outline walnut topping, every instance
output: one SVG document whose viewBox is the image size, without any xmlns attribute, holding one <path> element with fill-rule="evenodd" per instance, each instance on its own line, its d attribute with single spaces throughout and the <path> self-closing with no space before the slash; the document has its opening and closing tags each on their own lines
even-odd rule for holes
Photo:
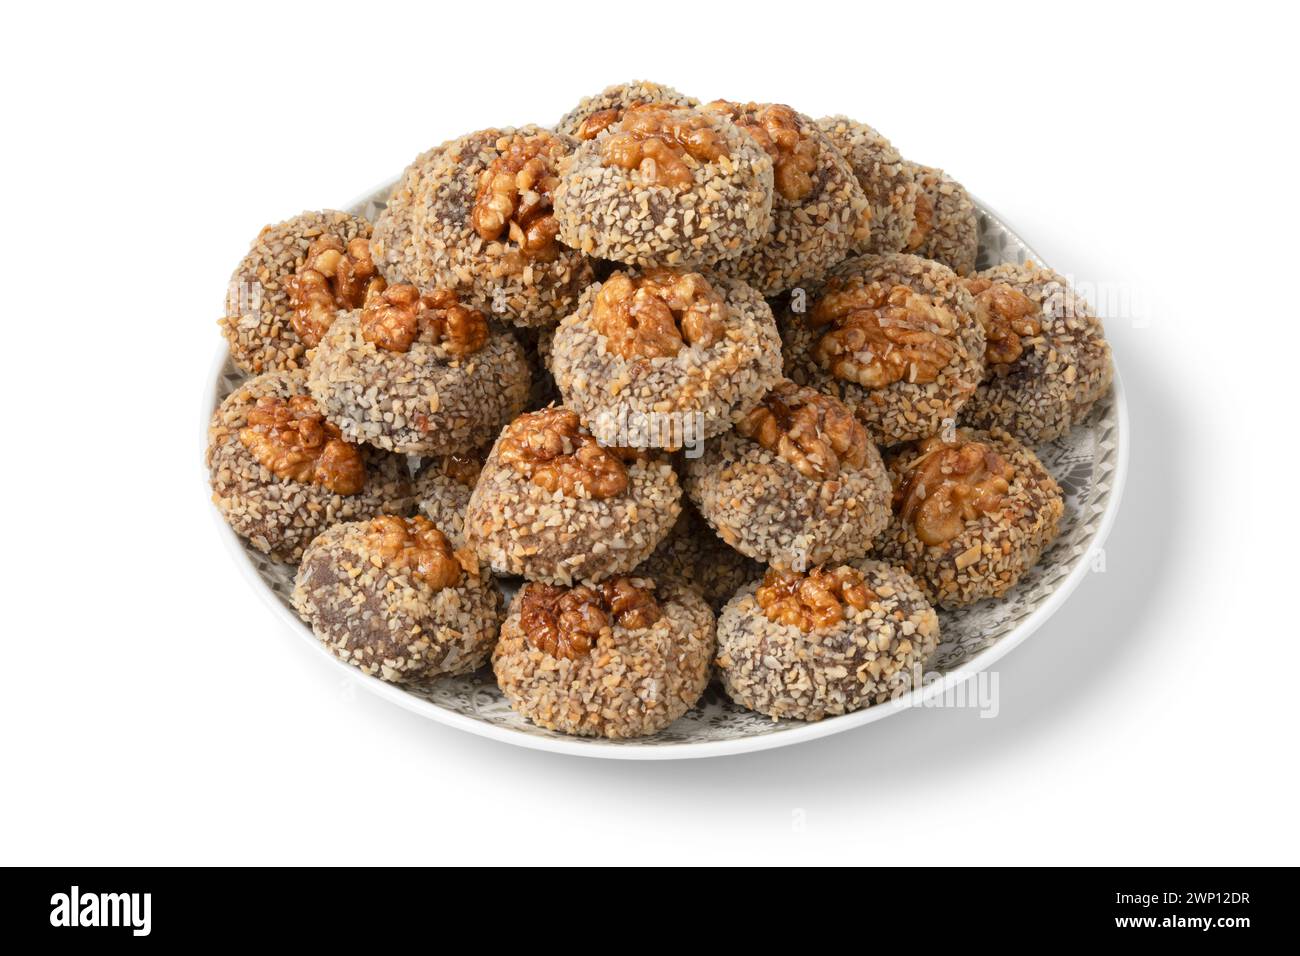
<svg viewBox="0 0 1300 956">
<path fill-rule="evenodd" d="M 644 179 L 651 183 L 676 187 L 689 186 L 692 182 L 692 165 L 686 161 L 689 156 L 696 164 L 715 161 L 728 154 L 720 137 L 704 116 L 692 113 L 673 112 L 665 109 L 639 109 L 628 112 L 618 131 L 606 138 L 600 147 L 604 165 L 612 165 L 628 170 L 639 169 Z"/>
<path fill-rule="evenodd" d="M 361 307 L 372 290 L 382 291 L 385 285 L 372 259 L 368 240 L 360 237 L 352 239 L 346 246 L 336 235 L 323 235 L 309 245 L 303 264 L 285 283 L 292 311 L 291 324 L 298 336 L 307 347 L 314 348 L 331 326 L 337 312 Z"/>
<path fill-rule="evenodd" d="M 859 470 L 866 464 L 870 442 L 867 431 L 850 409 L 837 399 L 787 381 L 778 385 L 752 410 L 737 423 L 736 430 L 742 436 L 753 439 L 791 464 L 804 476 L 813 480 L 835 479 L 842 467 Z"/>
<path fill-rule="evenodd" d="M 248 413 L 246 426 L 239 431 L 239 438 L 256 460 L 281 479 L 316 483 L 339 495 L 356 494 L 363 488 L 365 476 L 364 465 L 358 448 L 344 441 L 338 428 L 324 419 L 311 397 L 299 395 L 286 401 L 276 396 L 262 396 Z"/>
<path fill-rule="evenodd" d="M 453 480 L 466 487 L 471 489 L 476 485 L 481 469 L 481 459 L 467 455 L 451 454 L 443 457 L 439 465 L 443 473 Z"/>
<path fill-rule="evenodd" d="M 368 546 L 378 555 L 383 564 L 393 571 L 410 571 L 415 576 L 422 579 L 435 591 L 454 586 L 461 581 L 462 568 L 447 538 L 424 516 L 408 518 L 386 515 L 372 519 L 366 541 Z"/>
<path fill-rule="evenodd" d="M 927 193 L 922 189 L 917 192 L 915 203 L 914 223 L 906 242 L 906 251 L 915 252 L 923 246 L 929 236 L 933 226 L 934 206 L 933 202 Z"/>
<path fill-rule="evenodd" d="M 596 297 L 593 309 L 595 330 L 607 338 L 607 349 L 626 359 L 669 357 L 676 355 L 685 344 L 708 348 L 721 340 L 729 311 L 721 296 L 703 276 L 697 273 L 680 274 L 665 270 L 654 270 L 635 278 L 619 272 L 605 282 Z"/>
<path fill-rule="evenodd" d="M 1041 333 L 1040 308 L 1032 299 L 1011 285 L 980 277 L 966 279 L 964 284 L 974 297 L 977 306 L 976 313 L 986 334 L 986 361 L 990 368 L 1000 374 L 1006 374 L 1008 366 L 1023 354 L 1022 338 L 1036 336 Z"/>
<path fill-rule="evenodd" d="M 662 617 L 662 612 L 654 596 L 641 579 L 618 577 L 594 586 L 581 585 L 571 588 L 533 583 L 526 584 L 521 604 L 520 625 L 527 641 L 534 647 L 556 658 L 577 659 L 590 653 L 600 635 L 615 625 L 630 630 L 639 630 L 651 626 Z"/>
<path fill-rule="evenodd" d="M 594 437 L 581 428 L 577 415 L 569 409 L 550 407 L 522 415 L 509 425 L 499 441 L 498 456 L 502 463 L 510 465 L 541 488 L 553 493 L 557 491 L 571 497 L 587 496 L 600 499 L 621 495 L 630 482 L 621 451 L 600 446 Z"/>
<path fill-rule="evenodd" d="M 794 626 L 805 632 L 821 627 L 831 627 L 843 620 L 851 609 L 861 611 L 879 598 L 866 583 L 862 571 L 844 564 L 833 571 L 817 567 L 806 573 L 769 568 L 754 597 L 767 618 L 774 623 Z"/>
<path fill-rule="evenodd" d="M 819 157 L 819 147 L 817 139 L 805 130 L 794 110 L 784 105 L 741 104 L 720 100 L 709 104 L 704 108 L 728 114 L 737 126 L 751 134 L 772 159 L 774 164 L 774 184 L 777 192 L 785 199 L 792 202 L 803 200 L 812 193 L 814 186 L 812 174 L 816 171 Z"/>
<path fill-rule="evenodd" d="M 577 139 L 585 141 L 595 139 L 598 135 L 617 123 L 629 112 L 646 109 L 671 109 L 680 108 L 668 103 L 635 100 L 623 107 L 612 107 L 596 111 L 582 121 L 575 134 Z"/>
<path fill-rule="evenodd" d="M 488 323 L 482 312 L 460 305 L 454 292 L 442 289 L 423 294 L 413 285 L 404 284 L 370 292 L 361 316 L 361 330 L 363 338 L 381 348 L 397 352 L 407 352 L 415 340 L 423 334 L 434 344 L 442 346 L 451 356 L 459 358 L 472 354 L 483 347 L 488 337 Z"/>
<path fill-rule="evenodd" d="M 838 378 L 869 388 L 881 388 L 901 380 L 914 383 L 932 383 L 955 354 L 954 336 L 958 325 L 954 315 L 932 298 L 903 285 L 831 282 L 827 291 L 808 314 L 813 326 L 830 326 L 813 349 L 813 355 L 821 365 Z"/>
<path fill-rule="evenodd" d="M 480 175 L 475 202 L 470 217 L 472 227 L 484 240 L 495 241 L 505 235 L 528 260 L 550 261 L 558 255 L 556 240 L 558 226 L 552 213 L 552 192 L 559 181 L 555 171 L 566 150 L 563 142 L 549 133 L 540 132 L 531 135 L 517 134 L 498 146 L 500 153 Z"/>
<path fill-rule="evenodd" d="M 939 435 L 917 444 L 918 456 L 905 464 L 904 473 L 895 473 L 895 509 L 903 520 L 912 522 L 919 539 L 927 545 L 941 545 L 961 533 L 966 523 L 984 514 L 993 513 L 1002 507 L 1015 471 L 1002 455 L 986 443 L 959 436 L 957 442 L 945 443 Z"/>
</svg>

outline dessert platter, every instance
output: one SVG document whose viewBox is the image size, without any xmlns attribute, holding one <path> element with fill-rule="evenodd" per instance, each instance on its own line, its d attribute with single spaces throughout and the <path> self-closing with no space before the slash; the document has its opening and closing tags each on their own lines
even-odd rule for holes
<svg viewBox="0 0 1300 956">
<path fill-rule="evenodd" d="M 344 208 L 304 212 L 260 230 L 231 277 L 204 421 L 208 486 L 229 550 L 273 612 L 336 666 L 392 702 L 457 728 L 536 749 L 615 758 L 695 757 L 777 747 L 856 727 L 925 701 L 989 666 L 1039 627 L 1092 568 L 1117 511 L 1128 456 L 1124 397 L 1101 322 L 1070 283 L 949 174 L 909 161 L 869 125 L 840 116 L 815 119 L 782 104 L 698 100 L 656 83 L 631 82 L 589 96 L 553 125 L 486 129 L 452 138 L 415 158 L 402 175 Z"/>
</svg>

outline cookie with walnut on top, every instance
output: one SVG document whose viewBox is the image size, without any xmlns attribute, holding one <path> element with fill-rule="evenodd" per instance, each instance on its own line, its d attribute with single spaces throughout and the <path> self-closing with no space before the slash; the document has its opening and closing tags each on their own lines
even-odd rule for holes
<svg viewBox="0 0 1300 956">
<path fill-rule="evenodd" d="M 384 515 L 370 520 L 334 525 L 312 541 L 297 572 L 292 604 L 316 635 L 336 656 L 367 674 L 395 683 L 423 682 L 440 676 L 470 673 L 486 663 L 495 641 L 500 618 L 500 592 L 488 574 L 481 573 L 471 556 L 454 551 L 451 542 L 427 518 Z"/>
<path fill-rule="evenodd" d="M 650 735 L 665 728 L 696 704 L 708 683 L 715 642 L 714 614 L 695 591 L 676 582 L 619 576 L 594 585 L 558 586 L 530 582 L 521 587 L 509 607 L 492 660 L 497 683 L 514 709 L 539 726 L 573 735 L 624 738 Z"/>
<path fill-rule="evenodd" d="M 279 561 L 295 564 L 312 538 L 330 525 L 390 513 L 405 514 L 414 503 L 410 477 L 405 458 L 372 447 L 350 443 L 326 417 L 308 392 L 305 371 L 270 372 L 252 379 L 230 394 L 214 412 L 209 429 L 206 455 L 214 502 L 232 528 L 255 548 Z"/>
<path fill-rule="evenodd" d="M 481 311 L 461 305 L 455 293 L 442 289 L 422 294 L 414 285 L 373 286 L 363 308 L 340 315 L 320 340 L 309 365 L 308 386 L 317 401 L 350 441 L 361 441 L 402 454 L 424 456 L 463 453 L 490 442 L 505 424 L 525 407 L 530 387 L 530 371 L 522 349 L 509 331 L 492 326 Z"/>
<path fill-rule="evenodd" d="M 847 406 L 832 397 L 787 381 L 780 383 L 728 433 L 707 443 L 703 455 L 686 463 L 685 486 L 691 501 L 723 541 L 743 554 L 767 564 L 789 568 L 862 557 L 889 520 L 890 485 L 880 456 L 866 431 Z"/>
<path fill-rule="evenodd" d="M 649 555 L 670 530 L 679 514 L 681 493 L 675 471 L 664 454 L 601 446 L 570 409 L 550 407 L 519 416 L 503 430 L 487 459 L 469 503 L 465 523 L 466 542 L 493 571 L 552 584 L 567 584 L 629 573 Z"/>
<path fill-rule="evenodd" d="M 644 446 L 674 448 L 721 434 L 753 407 L 781 377 L 780 338 L 769 306 L 756 291 L 737 279 L 653 269 L 646 272 L 619 272 L 585 292 L 575 312 L 557 327 L 549 349 L 551 368 L 566 403 L 603 442 L 613 444 L 622 440 Z M 642 440 L 620 439 L 633 430 Z"/>
<path fill-rule="evenodd" d="M 226 314 L 219 323 L 229 344 L 231 361 L 244 373 L 255 374 L 306 367 L 308 355 L 340 312 L 361 307 L 372 284 L 382 282 L 368 246 L 372 226 L 363 219 L 337 210 L 304 213 L 262 230 L 232 276 L 227 293 Z"/>
<path fill-rule="evenodd" d="M 983 378 L 985 338 L 972 298 L 957 275 L 944 265 L 908 254 L 853 257 L 836 266 L 822 283 L 810 289 L 803 312 L 785 311 L 782 330 L 788 376 L 796 382 L 833 394 L 852 407 L 878 443 L 886 445 L 928 437 L 952 424 Z"/>
<path fill-rule="evenodd" d="M 875 547 L 875 555 L 906 568 L 932 602 L 941 607 L 955 607 L 1006 594 L 1035 563 L 1057 535 L 1064 510 L 1062 491 L 1032 451 L 1005 432 L 959 429 L 948 435 L 939 435 L 892 449 L 888 463 L 893 486 L 893 519 Z"/>
<path fill-rule="evenodd" d="M 719 615 L 717 667 L 725 692 L 737 704 L 773 717 L 814 721 L 892 700 L 919 686 L 922 668 L 938 647 L 940 631 L 938 616 L 912 578 L 901 569 L 876 560 L 862 559 L 816 567 L 806 572 L 773 569 L 738 592 Z"/>
</svg>

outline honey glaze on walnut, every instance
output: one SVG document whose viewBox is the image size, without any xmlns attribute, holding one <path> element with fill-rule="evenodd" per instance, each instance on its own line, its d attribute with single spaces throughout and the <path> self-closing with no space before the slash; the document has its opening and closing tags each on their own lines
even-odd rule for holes
<svg viewBox="0 0 1300 956">
<path fill-rule="evenodd" d="M 596 331 L 607 338 L 606 349 L 626 359 L 673 357 L 686 345 L 708 348 L 722 339 L 729 310 L 721 296 L 700 273 L 678 273 L 667 270 L 653 270 L 636 277 L 621 273 L 614 274 L 602 285 L 593 305 L 593 324 Z"/>
<path fill-rule="evenodd" d="M 830 570 L 818 567 L 805 573 L 787 570 L 769 569 L 755 594 L 758 605 L 768 619 L 774 623 L 794 626 L 805 632 L 838 624 L 852 611 L 863 611 L 879 598 L 867 584 L 861 570 L 845 565 Z"/>
<path fill-rule="evenodd" d="M 364 340 L 386 350 L 406 353 L 418 337 L 425 336 L 432 344 L 443 347 L 452 357 L 462 358 L 480 350 L 487 342 L 489 330 L 487 319 L 481 311 L 462 306 L 454 292 L 442 289 L 423 294 L 413 285 L 403 284 L 381 289 L 372 289 L 363 309 L 360 324 Z"/>
<path fill-rule="evenodd" d="M 582 428 L 577 415 L 568 409 L 551 407 L 522 415 L 508 426 L 498 444 L 498 459 L 548 492 L 559 492 L 570 497 L 610 498 L 624 493 L 630 482 L 625 460 L 636 458 L 636 452 L 601 446 L 591 434 Z"/>
<path fill-rule="evenodd" d="M 549 133 L 539 132 L 532 134 L 516 134 L 497 143 L 499 154 L 480 175 L 474 204 L 470 214 L 470 223 L 479 236 L 488 241 L 496 241 L 505 236 L 525 259 L 532 261 L 552 261 L 560 253 L 556 241 L 558 226 L 552 212 L 552 192 L 558 183 L 557 168 L 566 151 L 565 143 Z"/>
<path fill-rule="evenodd" d="M 639 170 L 643 179 L 650 183 L 678 188 L 690 185 L 693 181 L 693 166 L 718 160 L 728 155 L 724 143 L 707 118 L 696 113 L 658 109 L 641 108 L 628 111 L 619 128 L 604 140 L 600 147 L 603 164 L 630 170 Z"/>
<path fill-rule="evenodd" d="M 811 194 L 815 185 L 812 175 L 817 169 L 820 151 L 817 139 L 803 130 L 796 113 L 791 107 L 779 104 L 761 105 L 753 103 L 741 104 L 719 99 L 705 106 L 706 110 L 724 113 L 740 128 L 748 132 L 769 155 L 774 163 L 774 185 L 778 194 L 788 201 L 799 202 Z"/>
<path fill-rule="evenodd" d="M 521 602 L 520 626 L 525 638 L 534 648 L 558 658 L 578 659 L 590 653 L 600 635 L 615 625 L 628 630 L 640 630 L 651 626 L 662 618 L 662 610 L 643 579 L 616 577 L 593 586 L 580 585 L 572 588 L 534 583 L 526 584 Z"/>
<path fill-rule="evenodd" d="M 575 134 L 576 138 L 583 141 L 595 139 L 598 135 L 616 124 L 629 112 L 646 109 L 659 110 L 683 109 L 670 103 L 633 100 L 623 107 L 610 107 L 596 111 L 582 121 Z"/>
<path fill-rule="evenodd" d="M 870 438 L 865 428 L 846 405 L 834 398 L 787 381 L 779 384 L 768 393 L 762 401 L 736 424 L 736 431 L 742 436 L 754 440 L 793 466 L 806 478 L 821 481 L 837 478 L 842 468 L 860 469 L 867 463 Z"/>
<path fill-rule="evenodd" d="M 955 355 L 958 322 L 953 313 L 930 296 L 901 284 L 867 283 L 860 279 L 834 278 L 807 315 L 812 327 L 827 327 L 813 349 L 813 358 L 835 377 L 870 389 L 886 387 L 898 381 L 923 384 L 935 381 Z"/>
<path fill-rule="evenodd" d="M 372 259 L 368 240 L 360 237 L 352 239 L 345 247 L 341 239 L 333 235 L 323 235 L 311 243 L 302 264 L 285 285 L 291 309 L 291 325 L 306 347 L 314 348 L 331 326 L 337 311 L 361 308 L 370 293 L 384 290 L 385 284 Z"/>
<path fill-rule="evenodd" d="M 276 396 L 262 396 L 248 413 L 246 426 L 240 429 L 237 437 L 257 461 L 281 479 L 316 483 L 337 494 L 350 495 L 360 492 L 364 485 L 365 470 L 359 449 L 343 440 L 339 428 L 324 419 L 315 402 L 309 397 L 299 395 L 286 400 Z"/>
<path fill-rule="evenodd" d="M 461 580 L 463 570 L 447 538 L 427 518 L 420 516 L 408 518 L 386 515 L 372 519 L 366 538 L 366 545 L 383 566 L 394 572 L 408 571 L 437 591 L 457 585 Z"/>
<path fill-rule="evenodd" d="M 1040 307 L 1028 296 L 1011 285 L 981 277 L 973 277 L 963 281 L 965 286 L 975 299 L 977 316 L 984 329 L 986 337 L 985 359 L 989 369 L 996 375 L 1005 376 L 1010 370 L 1010 365 L 1020 358 L 1024 350 L 1023 340 L 1039 335 L 1042 330 Z"/>
<path fill-rule="evenodd" d="M 965 438 L 960 433 L 956 442 L 945 442 L 939 435 L 916 444 L 918 456 L 907 463 L 902 472 L 895 475 L 894 508 L 904 522 L 911 522 L 919 539 L 927 545 L 942 545 L 962 532 L 967 523 L 985 514 L 995 513 L 1003 508 L 1015 470 L 1000 453 L 986 443 Z"/>
</svg>

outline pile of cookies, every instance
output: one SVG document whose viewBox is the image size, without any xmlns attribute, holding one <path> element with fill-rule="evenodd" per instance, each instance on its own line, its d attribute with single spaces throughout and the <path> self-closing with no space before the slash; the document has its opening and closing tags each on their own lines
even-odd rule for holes
<svg viewBox="0 0 1300 956">
<path fill-rule="evenodd" d="M 841 116 L 814 120 L 785 105 L 698 100 L 656 83 L 633 82 L 586 99 L 554 125 L 480 130 L 429 149 L 408 166 L 375 223 L 338 211 L 307 212 L 261 231 L 233 274 L 221 327 L 244 381 L 214 412 L 207 451 L 214 501 L 235 532 L 271 558 L 297 566 L 294 605 L 326 647 L 364 672 L 395 683 L 429 682 L 490 666 L 510 705 L 542 728 L 618 739 L 657 733 L 694 706 L 715 676 L 735 703 L 776 718 L 814 720 L 883 702 L 914 688 L 939 642 L 942 610 L 1005 596 L 1058 533 L 1063 494 L 1032 449 L 1078 424 L 1110 386 L 1111 358 L 1100 323 L 1062 277 L 1030 263 L 974 272 L 980 231 L 970 195 L 943 172 L 906 161 L 877 131 Z"/>
</svg>

